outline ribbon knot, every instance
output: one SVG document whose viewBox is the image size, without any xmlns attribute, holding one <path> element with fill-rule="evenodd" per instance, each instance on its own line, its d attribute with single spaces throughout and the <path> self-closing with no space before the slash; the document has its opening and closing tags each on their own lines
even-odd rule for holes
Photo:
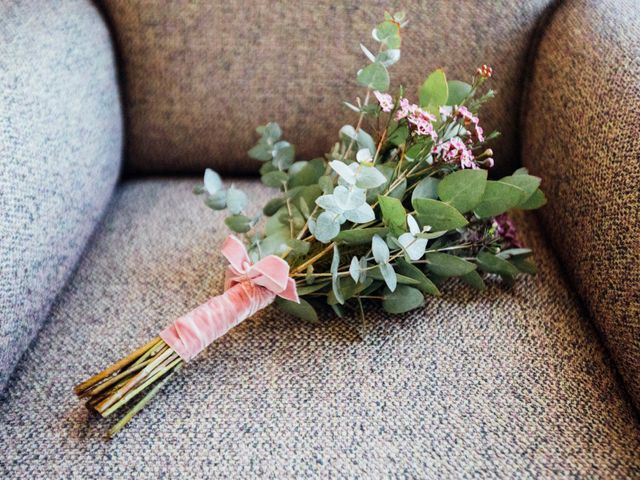
<svg viewBox="0 0 640 480">
<path fill-rule="evenodd" d="M 224 241 L 221 251 L 230 264 L 226 271 L 224 288 L 226 290 L 238 283 L 246 281 L 265 288 L 280 297 L 294 302 L 299 303 L 295 281 L 289 277 L 289 264 L 283 259 L 274 255 L 270 255 L 261 259 L 255 263 L 252 263 L 245 246 L 237 237 L 231 235 Z"/>
</svg>

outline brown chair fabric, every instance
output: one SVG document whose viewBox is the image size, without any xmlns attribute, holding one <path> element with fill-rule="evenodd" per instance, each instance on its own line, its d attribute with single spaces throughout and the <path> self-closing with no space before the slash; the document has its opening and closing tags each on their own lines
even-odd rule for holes
<svg viewBox="0 0 640 480">
<path fill-rule="evenodd" d="M 640 406 L 640 194 L 640 5 L 634 0 L 566 1 L 554 16 L 540 44 L 530 89 L 524 125 L 523 160 L 533 173 L 542 176 L 549 203 L 541 212 L 544 224 L 564 265 L 589 309 L 616 361 L 636 404 Z"/>
<path fill-rule="evenodd" d="M 256 142 L 254 126 L 269 121 L 278 121 L 302 158 L 312 158 L 330 150 L 341 125 L 355 122 L 354 114 L 341 105 L 341 100 L 350 100 L 364 92 L 355 83 L 356 71 L 368 62 L 358 47 L 359 41 L 373 47 L 370 30 L 391 4 L 379 1 L 328 1 L 276 2 L 261 0 L 253 2 L 126 0 L 101 0 L 119 45 L 122 62 L 128 126 L 128 172 L 199 172 L 208 165 L 223 172 L 237 174 L 256 171 L 256 163 L 249 160 L 245 152 Z M 495 68 L 493 86 L 500 94 L 486 109 L 484 118 L 487 129 L 499 128 L 504 136 L 494 143 L 499 170 L 508 170 L 518 163 L 516 131 L 523 76 L 531 34 L 550 0 L 477 2 L 439 0 L 413 3 L 407 8 L 410 24 L 404 36 L 403 60 L 391 70 L 396 86 L 401 80 L 412 96 L 429 71 L 443 66 L 451 78 L 469 79 L 478 65 L 490 62 Z"/>
</svg>

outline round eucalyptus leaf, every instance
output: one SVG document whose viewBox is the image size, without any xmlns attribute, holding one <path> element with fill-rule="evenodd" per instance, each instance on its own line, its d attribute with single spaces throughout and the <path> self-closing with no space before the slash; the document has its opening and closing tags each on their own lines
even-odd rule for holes
<svg viewBox="0 0 640 480">
<path fill-rule="evenodd" d="M 220 190 L 214 194 L 207 197 L 204 203 L 210 208 L 217 210 L 222 210 L 226 208 L 227 204 L 227 192 L 224 190 Z"/>
<path fill-rule="evenodd" d="M 232 185 L 227 192 L 227 207 L 232 214 L 239 214 L 243 211 L 247 204 L 248 200 L 247 195 L 243 191 L 236 188 Z"/>
<path fill-rule="evenodd" d="M 226 218 L 225 223 L 231 230 L 237 233 L 244 233 L 248 232 L 251 228 L 251 219 L 243 215 L 233 215 Z"/>
<path fill-rule="evenodd" d="M 424 301 L 424 297 L 421 291 L 413 287 L 405 285 L 400 285 L 393 291 L 389 291 L 384 294 L 383 307 L 386 312 L 394 314 L 404 313 L 419 307 L 423 305 Z"/>
</svg>

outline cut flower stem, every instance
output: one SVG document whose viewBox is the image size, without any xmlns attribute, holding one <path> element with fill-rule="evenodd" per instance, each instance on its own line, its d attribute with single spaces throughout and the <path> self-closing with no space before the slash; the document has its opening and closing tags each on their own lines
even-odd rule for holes
<svg viewBox="0 0 640 480">
<path fill-rule="evenodd" d="M 74 391 L 78 397 L 86 399 L 88 407 L 95 410 L 103 417 L 108 417 L 135 399 L 139 399 L 109 431 L 107 435 L 112 438 L 148 403 L 185 362 L 161 338 L 157 337 L 152 340 L 106 369 L 76 386 Z"/>
</svg>

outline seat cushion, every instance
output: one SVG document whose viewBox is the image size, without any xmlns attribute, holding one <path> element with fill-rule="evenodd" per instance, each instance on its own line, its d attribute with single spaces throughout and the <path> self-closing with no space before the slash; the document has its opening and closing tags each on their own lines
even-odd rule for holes
<svg viewBox="0 0 640 480">
<path fill-rule="evenodd" d="M 72 386 L 157 334 L 168 322 L 221 290 L 224 264 L 218 249 L 226 233 L 220 214 L 211 212 L 191 192 L 195 180 L 144 180 L 121 186 L 91 248 L 86 252 L 77 273 L 57 303 L 46 326 L 17 369 L 0 407 L 0 463 L 7 477 L 140 477 L 217 476 L 229 478 L 342 477 L 521 477 L 581 476 L 622 477 L 640 474 L 640 427 L 599 342 L 568 288 L 532 217 L 520 218 L 524 241 L 536 249 L 540 272 L 536 278 L 522 278 L 511 291 L 492 284 L 486 292 L 476 292 L 454 282 L 445 287 L 443 297 L 430 299 L 424 308 L 402 316 L 391 317 L 374 308 L 367 309 L 366 332 L 356 323 L 326 318 L 321 325 L 310 325 L 268 309 L 229 332 L 179 374 L 113 442 L 103 441 L 100 436 L 111 422 L 99 420 L 73 397 Z M 242 181 L 241 185 L 259 205 L 267 193 L 259 184 Z"/>
<path fill-rule="evenodd" d="M 175 0 L 171 2 L 152 0 L 99 0 L 110 20 L 120 49 L 128 124 L 128 166 L 130 172 L 199 172 L 208 166 L 232 174 L 258 170 L 257 163 L 248 159 L 246 152 L 256 141 L 254 127 L 269 121 L 279 122 L 287 139 L 296 145 L 299 154 L 307 160 L 321 155 L 335 142 L 341 126 L 358 121 L 356 115 L 342 105 L 342 101 L 354 101 L 356 95 L 364 97 L 364 90 L 355 83 L 356 72 L 369 62 L 359 48 L 360 41 L 373 50 L 372 27 L 381 20 L 390 3 L 378 0 L 319 0 L 294 3 L 265 0 L 243 2 Z M 403 33 L 402 60 L 390 70 L 394 89 L 402 83 L 415 100 L 418 87 L 433 68 L 444 67 L 449 77 L 468 81 L 482 63 L 492 64 L 496 69 L 491 84 L 500 94 L 483 109 L 484 130 L 500 129 L 504 135 L 493 144 L 500 173 L 513 170 L 518 162 L 517 120 L 529 45 L 535 26 L 553 0 L 500 1 L 479 3 L 473 0 L 459 0 L 452 7 L 450 0 L 407 3 L 408 27 Z"/>
</svg>

